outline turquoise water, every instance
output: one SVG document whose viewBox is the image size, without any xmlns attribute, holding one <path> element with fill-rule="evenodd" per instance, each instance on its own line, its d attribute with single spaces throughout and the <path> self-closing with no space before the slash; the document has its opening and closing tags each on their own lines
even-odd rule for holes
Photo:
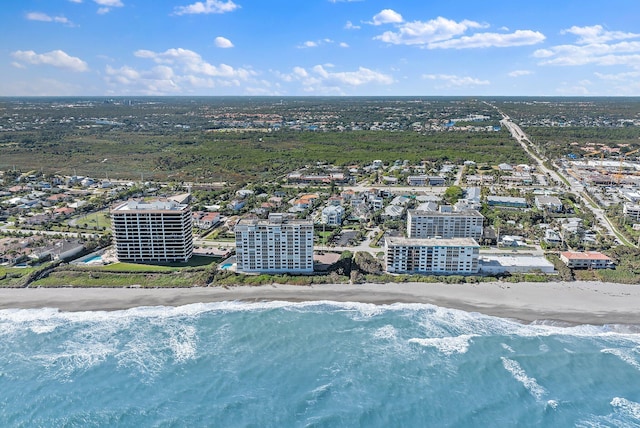
<svg viewBox="0 0 640 428">
<path fill-rule="evenodd" d="M 222 265 L 221 264 L 221 269 L 225 270 L 230 268 L 234 265 L 231 263 L 226 263 Z"/>
<path fill-rule="evenodd" d="M 97 256 L 93 256 L 85 260 L 84 261 L 85 264 L 88 264 L 94 262 L 102 262 L 102 258 L 101 255 L 95 255 Z"/>
<path fill-rule="evenodd" d="M 404 305 L 379 306 L 351 303 L 247 303 L 226 302 L 178 307 L 138 308 L 124 311 L 61 313 L 53 309 L 0 311 L 0 426 L 98 426 L 335 427 L 339 426 L 370 427 L 539 427 L 627 427 L 640 426 L 640 336 L 634 326 L 584 326 L 524 325 L 508 320 L 426 305 Z"/>
</svg>

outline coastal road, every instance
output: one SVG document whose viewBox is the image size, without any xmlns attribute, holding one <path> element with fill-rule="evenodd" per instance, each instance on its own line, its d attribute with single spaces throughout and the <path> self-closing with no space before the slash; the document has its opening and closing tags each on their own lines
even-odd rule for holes
<svg viewBox="0 0 640 428">
<path fill-rule="evenodd" d="M 29 229 L 14 229 L 10 223 L 1 227 L 0 226 L 0 230 L 5 233 L 11 233 L 18 234 L 26 236 L 36 235 L 47 236 L 61 236 L 65 238 L 76 238 L 80 237 L 89 239 L 93 239 L 101 236 L 101 234 L 91 233 L 70 232 L 54 231 L 35 230 Z"/>
<path fill-rule="evenodd" d="M 570 181 L 558 171 L 547 167 L 545 164 L 549 159 L 540 157 L 534 150 L 531 141 L 518 125 L 511 121 L 510 117 L 495 106 L 486 102 L 485 103 L 498 111 L 502 117 L 501 125 L 507 128 L 513 137 L 522 147 L 525 151 L 536 163 L 538 169 L 547 175 L 558 185 L 577 194 L 582 201 L 585 207 L 591 211 L 602 228 L 608 232 L 608 234 L 614 238 L 617 244 L 623 244 L 631 246 L 636 246 L 622 237 L 606 216 L 603 210 L 597 207 L 584 191 L 584 186 L 571 186 L 566 184 Z"/>
</svg>

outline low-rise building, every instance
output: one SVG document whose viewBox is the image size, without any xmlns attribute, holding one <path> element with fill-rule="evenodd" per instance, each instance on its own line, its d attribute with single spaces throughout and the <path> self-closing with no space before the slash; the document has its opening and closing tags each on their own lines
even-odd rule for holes
<svg viewBox="0 0 640 428">
<path fill-rule="evenodd" d="M 489 206 L 494 206 L 514 208 L 527 208 L 528 206 L 527 202 L 525 198 L 515 197 L 493 196 L 487 196 L 487 202 Z"/>
<path fill-rule="evenodd" d="M 640 221 L 640 205 L 636 204 L 626 203 L 623 206 L 623 214 L 627 217 L 635 221 Z"/>
<path fill-rule="evenodd" d="M 535 196 L 535 204 L 538 209 L 543 210 L 547 209 L 553 212 L 561 212 L 563 208 L 562 201 L 558 197 L 554 196 Z"/>
<path fill-rule="evenodd" d="M 481 272 L 491 275 L 506 273 L 527 273 L 538 272 L 546 274 L 552 274 L 556 273 L 554 265 L 542 256 L 529 256 L 500 254 L 489 254 L 480 256 L 480 268 Z"/>
<path fill-rule="evenodd" d="M 567 251 L 561 253 L 560 258 L 569 268 L 596 269 L 613 268 L 614 264 L 611 258 L 599 252 L 595 251 L 579 252 Z"/>
<path fill-rule="evenodd" d="M 197 227 L 201 229 L 207 229 L 211 228 L 216 225 L 221 221 L 220 212 L 205 212 L 199 211 L 193 213 L 193 226 Z"/>
<path fill-rule="evenodd" d="M 337 206 L 331 205 L 326 207 L 322 210 L 321 217 L 321 223 L 327 225 L 338 226 L 342 224 L 344 213 L 344 208 L 341 206 Z"/>
<path fill-rule="evenodd" d="M 447 274 L 473 274 L 479 272 L 479 246 L 475 240 L 470 238 L 434 239 L 417 239 L 386 236 L 385 241 L 385 251 L 386 271 L 390 273 L 424 273 Z"/>
</svg>

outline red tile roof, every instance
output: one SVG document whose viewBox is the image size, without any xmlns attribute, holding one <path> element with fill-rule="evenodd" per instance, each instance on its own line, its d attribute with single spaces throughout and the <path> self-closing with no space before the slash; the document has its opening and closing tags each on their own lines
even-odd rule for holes
<svg viewBox="0 0 640 428">
<path fill-rule="evenodd" d="M 609 257 L 599 252 L 574 252 L 568 251 L 566 252 L 562 252 L 561 255 L 568 259 L 579 260 L 611 260 Z"/>
</svg>

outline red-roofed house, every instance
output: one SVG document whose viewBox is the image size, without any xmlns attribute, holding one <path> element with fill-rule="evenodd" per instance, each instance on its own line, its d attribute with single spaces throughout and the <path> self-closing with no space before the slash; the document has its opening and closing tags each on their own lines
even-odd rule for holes
<svg viewBox="0 0 640 428">
<path fill-rule="evenodd" d="M 614 266 L 613 261 L 607 256 L 599 252 L 594 251 L 582 252 L 577 252 L 567 251 L 561 253 L 560 258 L 569 268 L 583 268 L 594 269 L 613 268 Z"/>
<path fill-rule="evenodd" d="M 193 220 L 193 226 L 203 229 L 208 229 L 218 224 L 221 220 L 219 212 L 195 212 L 192 214 Z"/>
<path fill-rule="evenodd" d="M 57 215 L 61 215 L 68 216 L 74 213 L 75 211 L 75 209 L 70 207 L 58 207 L 60 208 L 55 208 L 53 212 Z"/>
</svg>

